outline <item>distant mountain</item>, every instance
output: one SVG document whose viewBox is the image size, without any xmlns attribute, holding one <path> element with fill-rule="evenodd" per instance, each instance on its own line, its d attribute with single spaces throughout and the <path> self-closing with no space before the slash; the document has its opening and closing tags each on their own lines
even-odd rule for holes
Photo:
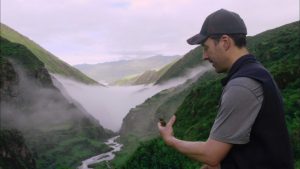
<svg viewBox="0 0 300 169">
<path fill-rule="evenodd" d="M 0 168 L 36 168 L 48 169 L 57 168 L 73 168 L 78 167 L 82 159 L 110 150 L 103 142 L 114 134 L 110 131 L 102 127 L 97 120 L 90 115 L 80 106 L 75 101 L 65 98 L 61 92 L 54 86 L 53 81 L 43 62 L 41 62 L 37 56 L 23 45 L 11 42 L 1 36 L 0 39 L 0 65 L 0 75 L 1 79 L 0 84 L 1 103 L 0 134 Z M 15 132 L 11 129 L 16 129 L 21 132 Z M 25 141 L 21 139 L 24 135 Z M 23 152 L 19 154 L 15 153 Z"/>
<path fill-rule="evenodd" d="M 132 76 L 126 77 L 116 81 L 115 82 L 114 84 L 121 85 L 137 85 L 154 83 L 156 85 L 160 85 L 170 80 L 184 76 L 188 73 L 188 71 L 199 66 L 204 64 L 205 63 L 202 59 L 202 51 L 201 46 L 198 46 L 187 53 L 181 58 L 172 62 L 158 70 L 148 70 L 143 73 L 143 74 Z"/>
<path fill-rule="evenodd" d="M 148 70 L 143 73 L 139 75 L 131 76 L 123 78 L 118 80 L 113 83 L 115 85 L 144 85 L 154 83 L 163 75 L 167 72 L 170 67 L 172 67 L 173 64 L 176 63 L 177 60 L 174 61 L 166 65 L 160 69 L 158 70 Z"/>
<path fill-rule="evenodd" d="M 1 37 L 2 37 L 12 42 L 21 44 L 25 46 L 45 64 L 46 69 L 53 73 L 62 75 L 66 77 L 71 78 L 80 82 L 88 84 L 98 84 L 98 82 L 97 82 L 83 74 L 83 73 L 74 68 L 68 64 L 62 61 L 52 54 L 34 42 L 28 38 L 22 35 L 4 24 L 1 23 Z"/>
<path fill-rule="evenodd" d="M 190 51 L 181 58 L 170 63 L 158 70 L 147 70 L 143 73 L 138 75 L 133 75 L 125 77 L 114 82 L 113 84 L 118 85 L 138 85 L 154 83 L 156 85 L 160 85 L 166 82 L 175 78 L 179 78 L 186 75 L 188 71 L 194 68 L 198 67 L 202 64 L 206 63 L 202 60 L 202 50 L 200 46 L 199 46 Z"/>
<path fill-rule="evenodd" d="M 100 81 L 104 81 L 108 83 L 112 83 L 117 80 L 124 78 L 124 77 L 129 76 L 141 74 L 146 71 L 159 69 L 164 66 L 180 58 L 180 56 L 162 56 L 158 55 L 160 56 L 155 56 L 143 59 L 127 60 L 118 61 L 114 62 L 101 63 L 97 64 L 87 64 L 75 65 L 75 67 L 83 72 L 92 78 L 97 80 Z"/>
</svg>

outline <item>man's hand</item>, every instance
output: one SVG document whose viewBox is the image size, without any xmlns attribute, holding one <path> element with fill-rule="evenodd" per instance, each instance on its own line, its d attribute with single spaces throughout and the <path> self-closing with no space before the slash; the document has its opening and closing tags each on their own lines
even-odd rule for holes
<svg viewBox="0 0 300 169">
<path fill-rule="evenodd" d="M 174 137 L 173 132 L 173 125 L 176 121 L 176 117 L 172 115 L 172 117 L 166 125 L 165 127 L 160 124 L 160 121 L 157 125 L 161 136 L 166 144 L 172 147 L 181 153 L 189 157 L 198 161 L 202 162 L 207 165 L 205 169 L 219 169 L 219 164 L 224 158 L 230 150 L 232 146 L 232 145 L 227 143 L 216 141 L 218 140 L 208 139 L 208 140 L 204 142 L 200 141 L 187 141 L 178 139 Z"/>
<path fill-rule="evenodd" d="M 172 145 L 173 133 L 173 124 L 175 123 L 176 119 L 175 115 L 173 115 L 169 121 L 166 125 L 167 126 L 162 126 L 160 122 L 158 122 L 158 127 L 160 134 L 167 145 Z"/>
</svg>

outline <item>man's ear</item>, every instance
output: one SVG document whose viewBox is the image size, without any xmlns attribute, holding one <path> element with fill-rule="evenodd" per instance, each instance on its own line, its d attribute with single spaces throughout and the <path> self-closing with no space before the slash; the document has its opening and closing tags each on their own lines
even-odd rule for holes
<svg viewBox="0 0 300 169">
<path fill-rule="evenodd" d="M 232 42 L 231 38 L 227 35 L 223 35 L 221 38 L 223 42 L 223 47 L 225 51 L 228 51 L 232 44 Z"/>
</svg>

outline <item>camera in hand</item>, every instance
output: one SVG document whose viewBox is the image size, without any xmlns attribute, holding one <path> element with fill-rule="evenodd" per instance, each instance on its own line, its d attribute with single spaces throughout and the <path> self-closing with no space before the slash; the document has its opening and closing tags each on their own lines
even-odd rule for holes
<svg viewBox="0 0 300 169">
<path fill-rule="evenodd" d="M 164 119 L 160 118 L 159 119 L 161 126 L 166 126 L 166 121 L 165 123 Z"/>
</svg>

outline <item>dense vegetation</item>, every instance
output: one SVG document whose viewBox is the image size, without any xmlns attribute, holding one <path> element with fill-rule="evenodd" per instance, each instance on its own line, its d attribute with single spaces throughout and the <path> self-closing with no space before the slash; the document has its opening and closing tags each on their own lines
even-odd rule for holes
<svg viewBox="0 0 300 169">
<path fill-rule="evenodd" d="M 64 62 L 60 60 L 55 56 L 49 52 L 44 49 L 40 46 L 28 38 L 24 36 L 13 30 L 7 26 L 1 23 L 0 25 L 1 29 L 1 37 L 2 37 L 12 42 L 13 42 L 24 45 L 25 46 L 41 61 L 45 64 L 46 69 L 52 73 L 59 74 L 76 80 L 87 84 L 98 84 L 97 82 L 90 78 L 85 75 L 76 69 Z M 27 61 L 26 62 L 30 63 L 31 60 Z"/>
<path fill-rule="evenodd" d="M 105 129 L 92 117 L 86 112 L 78 107 L 76 103 L 66 99 L 53 84 L 49 74 L 44 65 L 34 54 L 23 45 L 11 42 L 1 37 L 0 40 L 0 61 L 1 65 L 0 69 L 1 85 L 0 91 L 1 95 L 0 138 L 0 168 L 6 169 L 15 168 L 28 168 L 53 169 L 68 169 L 78 167 L 81 161 L 91 156 L 108 151 L 110 148 L 102 142 L 113 135 L 113 133 Z M 36 163 L 29 167 L 28 166 L 33 160 Z"/>
<path fill-rule="evenodd" d="M 0 44 L 1 56 L 1 63 L 2 69 L 1 73 L 3 73 L 3 75 L 8 73 L 7 70 L 8 68 L 4 69 L 5 64 L 4 61 L 6 60 L 5 58 L 9 59 L 10 61 L 17 62 L 25 69 L 27 74 L 32 77 L 37 79 L 36 83 L 37 82 L 39 82 L 48 87 L 52 85 L 52 81 L 44 66 L 44 63 L 39 60 L 34 54 L 21 44 L 13 43 L 10 42 L 6 39 L 1 36 L 0 35 L 0 40 L 1 46 Z M 5 81 L 2 79 L 1 84 Z"/>
<path fill-rule="evenodd" d="M 19 131 L 15 130 L 4 130 L 0 129 L 0 167 L 6 167 L 2 169 L 36 169 L 35 161 L 32 154 L 28 148 L 25 143 L 25 141 L 22 135 Z"/>
<path fill-rule="evenodd" d="M 155 84 L 161 84 L 173 78 L 184 76 L 186 72 L 190 69 L 198 66 L 203 62 L 202 57 L 202 51 L 200 46 L 199 46 L 194 49 L 190 51 L 186 54 L 178 61 L 169 68 L 167 70 L 164 74 L 160 76 L 161 77 L 157 80 Z"/>
<path fill-rule="evenodd" d="M 129 154 L 131 154 L 138 146 L 140 141 L 145 141 L 157 137 L 158 130 L 157 129 L 156 124 L 159 118 L 168 119 L 174 114 L 178 107 L 183 101 L 186 96 L 189 92 L 189 83 L 181 85 L 174 88 L 168 89 L 161 92 L 148 99 L 142 104 L 132 108 L 123 120 L 123 123 L 120 132 L 120 140 L 124 146 L 122 152 L 118 153 L 117 158 L 115 162 L 119 164 L 116 164 L 117 169 L 120 164 L 127 160 Z"/>
<path fill-rule="evenodd" d="M 286 119 L 293 147 L 295 159 L 296 168 L 300 168 L 300 106 L 300 58 L 299 45 L 300 47 L 299 21 L 260 34 L 253 37 L 249 37 L 248 46 L 251 52 L 256 55 L 258 59 L 269 69 L 279 86 L 284 98 L 284 103 L 286 114 Z M 220 80 L 223 75 L 217 75 L 209 72 L 199 80 L 176 112 L 177 120 L 174 127 L 176 137 L 187 140 L 206 140 L 215 117 L 219 98 L 221 90 Z M 190 160 L 171 149 L 167 148 L 160 138 L 159 138 L 142 143 L 137 150 L 121 168 L 127 169 L 131 168 L 152 169 L 157 168 L 162 169 L 173 168 L 171 169 L 192 168 L 196 168 L 200 166 L 197 162 Z"/>
</svg>

